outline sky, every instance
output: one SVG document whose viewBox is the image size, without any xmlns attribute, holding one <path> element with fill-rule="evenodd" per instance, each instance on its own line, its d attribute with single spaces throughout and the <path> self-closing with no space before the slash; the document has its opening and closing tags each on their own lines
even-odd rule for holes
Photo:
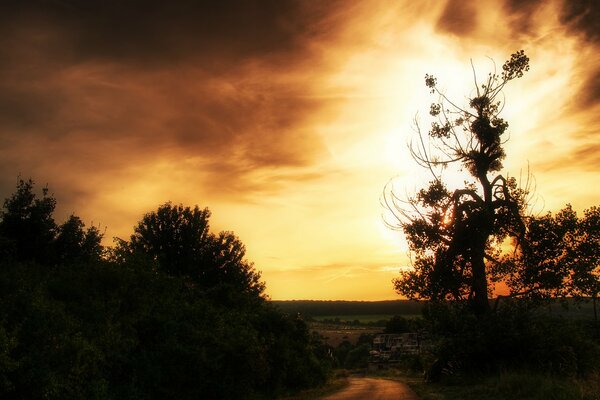
<svg viewBox="0 0 600 400">
<path fill-rule="evenodd" d="M 233 230 L 247 247 L 247 256 L 261 272 L 271 299 L 381 300 L 398 298 L 391 281 L 410 263 L 402 233 L 385 227 L 389 217 L 380 202 L 384 188 L 409 196 L 431 178 L 412 161 L 407 145 L 415 133 L 415 120 L 425 119 L 432 99 L 423 81 L 426 73 L 437 75 L 439 87 L 460 104 L 473 92 L 473 70 L 482 78 L 499 66 L 514 52 L 523 48 L 530 59 L 531 71 L 506 87 L 503 116 L 509 123 L 510 140 L 506 147 L 505 176 L 534 176 L 533 212 L 556 211 L 569 202 L 579 211 L 599 204 L 600 162 L 600 6 L 597 1 L 548 1 L 376 0 L 354 1 L 281 0 L 197 1 L 36 0 L 0 2 L 0 197 L 7 198 L 14 190 L 18 177 L 34 179 L 39 189 L 47 184 L 58 201 L 56 219 L 60 222 L 73 212 L 104 231 L 107 246 L 114 237 L 128 238 L 140 217 L 168 201 L 210 208 L 212 231 Z"/>
</svg>

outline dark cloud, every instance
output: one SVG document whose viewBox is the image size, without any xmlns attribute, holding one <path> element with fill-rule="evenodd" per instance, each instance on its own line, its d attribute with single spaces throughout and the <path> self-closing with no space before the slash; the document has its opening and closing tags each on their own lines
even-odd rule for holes
<svg viewBox="0 0 600 400">
<path fill-rule="evenodd" d="M 0 125 L 5 129 L 18 130 L 47 125 L 57 114 L 61 106 L 62 100 L 58 94 L 54 92 L 43 90 L 39 88 L 22 86 L 7 82 L 0 82 Z"/>
<path fill-rule="evenodd" d="M 535 27 L 533 19 L 536 8 L 540 7 L 544 4 L 544 0 L 507 0 L 504 4 L 504 9 L 507 14 L 507 18 L 497 19 L 498 17 L 488 13 L 488 8 L 486 4 L 466 1 L 454 0 L 448 0 L 445 5 L 444 9 L 437 22 L 436 28 L 440 31 L 453 34 L 462 37 L 475 37 L 480 41 L 486 38 L 481 37 L 479 29 L 485 26 L 497 24 L 507 25 L 513 33 L 513 39 L 530 33 Z"/>
<path fill-rule="evenodd" d="M 255 170 L 305 166 L 321 153 L 322 148 L 316 134 L 303 128 L 305 122 L 325 106 L 316 93 L 318 71 L 322 68 L 320 54 L 312 53 L 311 43 L 324 39 L 335 30 L 323 23 L 334 3 L 261 0 L 211 2 L 197 1 L 40 1 L 9 1 L 0 3 L 0 141 L 0 171 L 4 176 L 3 186 L 11 186 L 16 174 L 45 178 L 52 171 L 62 191 L 77 193 L 80 179 L 94 180 L 99 176 L 115 178 L 119 172 L 132 165 L 144 165 L 160 159 L 200 159 L 201 170 L 197 172 L 224 187 L 261 188 L 244 181 Z M 308 63 L 313 68 L 303 71 Z"/>
<path fill-rule="evenodd" d="M 600 40 L 600 5 L 597 0 L 580 0 L 576 1 L 566 0 L 558 0 L 560 22 L 575 34 L 584 34 L 589 40 L 596 41 Z M 510 21 L 515 31 L 526 32 L 532 28 L 532 19 L 538 9 L 548 5 L 548 1 L 544 0 L 505 0 L 505 8 L 510 17 Z"/>
<path fill-rule="evenodd" d="M 581 90 L 579 94 L 576 98 L 575 108 L 581 110 L 599 103 L 600 101 L 600 67 L 599 67 L 589 75 L 582 86 Z M 589 60 L 591 64 L 593 62 L 597 62 L 600 60 L 595 60 Z"/>
<path fill-rule="evenodd" d="M 567 26 L 574 34 L 582 35 L 586 41 L 593 43 L 597 46 L 600 46 L 600 3 L 596 0 L 582 0 L 580 1 L 564 1 L 562 11 L 561 22 Z M 588 78 L 582 87 L 577 104 L 582 107 L 587 107 L 600 101 L 600 68 L 597 68 Z M 597 58 L 588 60 L 589 65 L 598 65 L 599 60 L 596 55 Z"/>
<path fill-rule="evenodd" d="M 509 24 L 513 32 L 518 35 L 528 34 L 532 32 L 536 27 L 533 19 L 535 15 L 536 10 L 542 7 L 548 1 L 540 0 L 507 0 L 505 3 L 505 10 L 509 17 L 506 22 Z"/>
<path fill-rule="evenodd" d="M 436 29 L 460 36 L 467 36 L 477 28 L 478 21 L 475 3 L 467 1 L 455 0 L 449 0 L 446 4 L 444 9 L 437 23 Z"/>
<path fill-rule="evenodd" d="M 324 105 L 317 99 L 307 95 L 311 89 L 286 80 L 281 83 L 269 83 L 264 76 L 276 71 L 254 71 L 255 77 L 243 71 L 234 71 L 231 75 L 212 78 L 193 70 L 186 73 L 144 74 L 118 68 L 118 78 L 111 77 L 116 71 L 96 70 L 74 71 L 72 75 L 51 77 L 30 89 L 16 88 L 4 94 L 11 97 L 0 97 L 6 106 L 0 114 L 0 135 L 8 145 L 1 151 L 16 154 L 36 148 L 46 156 L 35 161 L 42 163 L 58 158 L 69 160 L 82 171 L 95 173 L 114 166 L 148 162 L 152 158 L 168 157 L 216 159 L 214 174 L 221 177 L 226 171 L 226 164 L 234 164 L 240 178 L 252 169 L 301 166 L 310 162 L 321 150 L 318 138 L 303 127 L 304 122 Z M 109 154 L 96 151 L 104 148 Z M 49 83 L 55 79 L 60 80 L 55 84 Z"/>
<path fill-rule="evenodd" d="M 504 0 L 504 8 L 508 18 L 501 21 L 494 21 L 491 16 L 486 14 L 485 5 L 478 5 L 474 2 L 470 2 L 455 0 L 448 0 L 437 22 L 437 28 L 442 31 L 462 36 L 468 36 L 476 32 L 478 25 L 499 23 L 508 24 L 516 37 L 533 33 L 538 23 L 535 19 L 537 10 L 549 5 L 547 0 Z M 580 1 L 558 0 L 560 22 L 574 34 L 581 34 L 588 40 L 594 42 L 600 41 L 600 3 L 596 0 L 584 0 Z"/>
<path fill-rule="evenodd" d="M 62 47 L 61 55 L 71 61 L 107 59 L 134 63 L 139 67 L 194 60 L 207 68 L 217 69 L 234 60 L 297 50 L 303 43 L 298 37 L 314 35 L 318 20 L 326 14 L 327 6 L 314 2 L 303 3 L 289 0 L 199 1 L 188 0 L 173 2 L 157 0 L 82 0 L 45 1 L 41 0 L 27 2 L 15 1 L 3 2 L 0 6 L 0 31 L 7 42 L 15 31 L 33 29 L 43 34 L 43 29 L 54 30 L 53 35 L 59 35 Z"/>
<path fill-rule="evenodd" d="M 588 40 L 596 42 L 600 41 L 600 3 L 596 0 L 586 0 L 570 1 L 566 0 L 563 4 L 561 18 L 561 22 L 569 27 L 572 31 L 583 34 Z"/>
</svg>

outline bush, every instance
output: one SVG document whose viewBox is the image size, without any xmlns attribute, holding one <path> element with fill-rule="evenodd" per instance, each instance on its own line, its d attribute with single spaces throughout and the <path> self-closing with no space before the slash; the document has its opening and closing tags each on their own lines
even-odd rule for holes
<svg viewBox="0 0 600 400">
<path fill-rule="evenodd" d="M 52 269 L 35 264 L 3 263 L 0 267 L 0 397 L 14 399 L 46 398 L 67 399 L 170 399 L 240 399 L 256 397 L 268 397 L 325 383 L 329 369 L 329 361 L 318 356 L 319 352 L 303 321 L 283 315 L 263 302 L 249 301 L 235 308 L 226 307 L 213 300 L 207 292 L 189 286 L 187 280 L 144 269 L 106 263 L 78 264 Z"/>
<path fill-rule="evenodd" d="M 362 368 L 366 368 L 367 366 L 369 354 L 371 348 L 370 344 L 361 344 L 349 351 L 346 356 L 344 362 L 344 367 L 349 369 Z"/>
<path fill-rule="evenodd" d="M 437 361 L 430 366 L 429 377 L 433 380 L 440 378 L 442 374 L 466 371 L 481 373 L 515 369 L 531 369 L 536 371 L 567 376 L 583 376 L 596 372 L 600 366 L 600 346 L 591 339 L 579 322 L 538 315 L 528 310 L 525 303 L 512 302 L 502 307 L 495 313 L 480 317 L 476 317 L 467 310 L 459 306 L 445 305 L 431 305 L 427 311 L 427 317 L 431 324 L 432 330 L 440 337 L 435 353 Z"/>
</svg>

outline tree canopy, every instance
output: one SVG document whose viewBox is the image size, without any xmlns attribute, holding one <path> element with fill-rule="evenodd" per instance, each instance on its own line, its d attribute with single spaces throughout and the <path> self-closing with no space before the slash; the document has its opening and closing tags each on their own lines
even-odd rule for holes
<svg viewBox="0 0 600 400">
<path fill-rule="evenodd" d="M 522 245 L 517 252 L 504 255 L 497 279 L 504 279 L 512 295 L 519 295 L 537 299 L 564 297 L 589 297 L 596 298 L 600 292 L 600 209 L 595 207 L 585 210 L 583 216 L 579 217 L 569 204 L 554 215 L 550 212 L 541 216 L 528 218 L 526 232 Z"/>
<path fill-rule="evenodd" d="M 238 291 L 260 296 L 264 290 L 264 284 L 260 280 L 260 273 L 245 258 L 245 245 L 231 232 L 221 232 L 217 234 L 211 233 L 209 224 L 210 212 L 207 208 L 201 209 L 197 206 L 192 208 L 172 204 L 168 202 L 158 207 L 156 211 L 145 214 L 136 226 L 129 242 L 119 240 L 119 248 L 117 252 L 126 257 L 144 257 L 159 270 L 173 276 L 188 277 L 203 288 L 214 288 L 218 286 L 228 286 Z"/>
<path fill-rule="evenodd" d="M 34 193 L 34 183 L 31 179 L 27 180 L 19 179 L 16 186 L 16 191 L 4 201 L 3 208 L 0 212 L 0 252 L 6 257 L 10 257 L 20 261 L 33 261 L 45 265 L 52 265 L 81 261 L 99 260 L 103 250 L 101 243 L 103 235 L 98 228 L 93 226 L 85 229 L 85 225 L 78 216 L 72 215 L 61 225 L 57 225 L 53 216 L 56 206 L 56 199 L 50 194 L 47 187 L 43 187 L 41 198 Z"/>
</svg>

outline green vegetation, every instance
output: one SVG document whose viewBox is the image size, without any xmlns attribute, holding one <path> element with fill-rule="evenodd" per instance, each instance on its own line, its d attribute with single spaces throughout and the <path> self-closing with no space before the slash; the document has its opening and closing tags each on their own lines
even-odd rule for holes
<svg viewBox="0 0 600 400">
<path fill-rule="evenodd" d="M 145 216 L 136 227 L 130 240 L 119 240 L 115 248 L 105 249 L 100 246 L 101 233 L 95 228 L 85 229 L 78 217 L 72 216 L 63 225 L 57 225 L 52 216 L 56 201 L 44 190 L 40 199 L 33 193 L 33 181 L 19 181 L 15 194 L 6 200 L 0 218 L 0 399 L 254 399 L 271 398 L 325 384 L 333 361 L 318 336 L 311 335 L 305 321 L 280 312 L 265 299 L 259 273 L 245 260 L 243 244 L 231 233 L 212 234 L 208 227 L 208 210 L 165 204 Z"/>
<path fill-rule="evenodd" d="M 420 380 L 413 378 L 404 379 L 419 396 L 423 400 L 516 400 L 596 400 L 600 399 L 600 377 L 595 376 L 584 379 L 563 378 L 549 375 L 544 375 L 526 371 L 524 372 L 515 372 L 501 373 L 497 375 L 475 378 L 458 378 L 444 384 L 425 384 Z"/>
</svg>

